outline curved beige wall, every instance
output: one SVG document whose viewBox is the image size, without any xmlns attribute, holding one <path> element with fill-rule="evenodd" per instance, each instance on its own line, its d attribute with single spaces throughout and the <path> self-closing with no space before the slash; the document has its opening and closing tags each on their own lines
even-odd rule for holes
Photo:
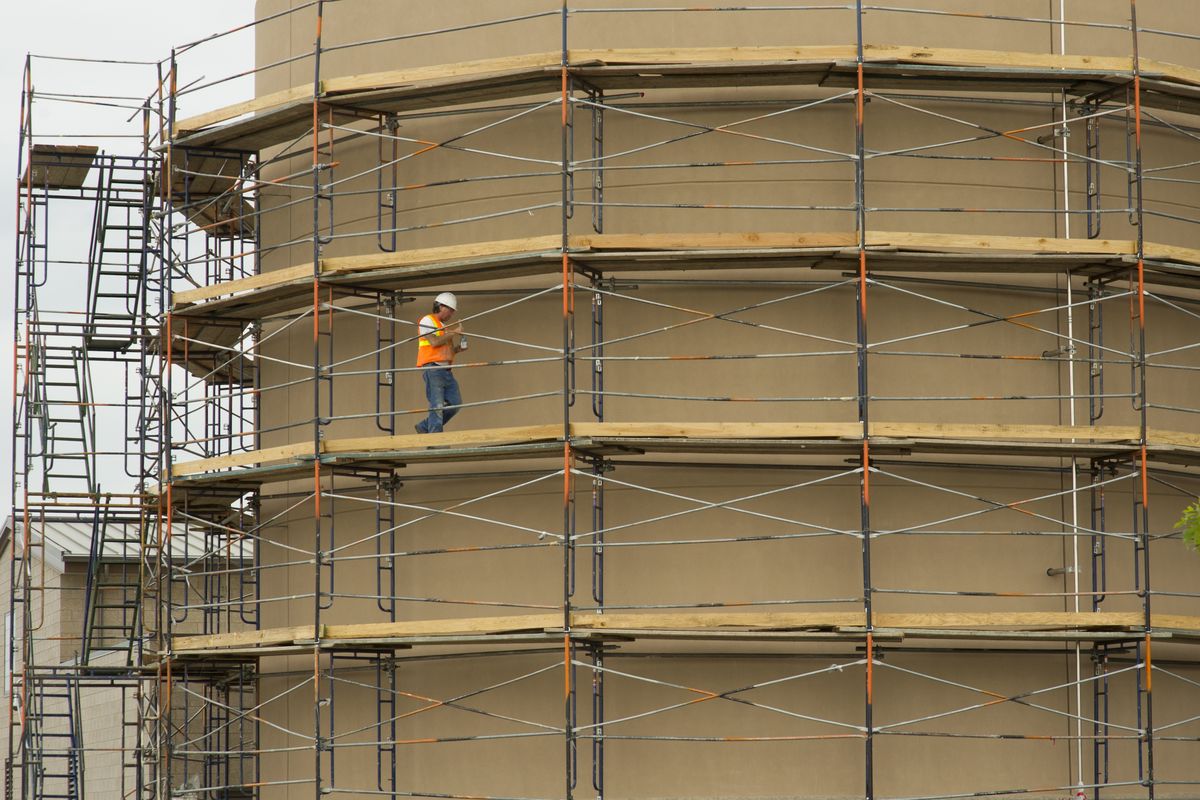
<svg viewBox="0 0 1200 800">
<path fill-rule="evenodd" d="M 850 162 L 641 170 L 647 165 L 814 158 L 854 152 L 853 105 L 843 102 L 773 116 L 737 129 L 804 147 L 710 134 L 612 159 L 606 181 L 605 232 L 852 232 L 855 214 L 848 210 L 625 207 L 643 205 L 852 206 L 854 170 Z M 547 107 L 457 142 L 478 152 L 436 149 L 400 165 L 400 197 L 401 249 L 559 233 L 559 113 Z M 1050 151 L 993 137 L 918 154 L 952 156 L 955 160 L 878 156 L 868 160 L 866 198 L 871 209 L 867 216 L 869 230 L 1061 237 L 1065 234 L 1060 168 Z M 845 12 L 682 12 L 580 15 L 570 18 L 573 48 L 853 43 L 853 16 Z M 733 362 L 719 372 L 704 364 L 609 364 L 609 389 L 627 390 L 666 380 L 677 394 L 746 395 L 748 386 L 779 396 L 843 397 L 854 393 L 854 359 L 833 355 L 801 362 L 790 375 L 769 362 Z M 1057 395 L 1066 393 L 1066 370 L 1059 364 L 885 355 L 872 363 L 871 391 L 878 396 Z M 878 152 L 987 134 L 1050 124 L 1056 109 L 959 102 L 904 99 L 918 111 L 875 98 L 865 110 L 866 145 Z M 332 76 L 555 49 L 558 41 L 557 17 L 394 43 L 337 50 L 325 57 L 323 73 Z M 867 42 L 1055 53 L 1054 25 L 870 11 L 863 31 Z M 879 287 L 871 292 L 871 337 L 878 342 L 981 318 L 938 302 L 944 300 L 1000 316 L 1053 306 L 1034 295 L 935 289 L 930 300 Z M 375 144 L 368 140 L 336 147 L 338 237 L 323 251 L 328 256 L 375 252 Z M 359 3 L 328 10 L 326 44 L 461 25 L 501 15 L 493 4 L 417 8 L 398 16 L 385 4 Z M 879 349 L 1031 356 L 1058 349 L 1051 331 L 1066 332 L 1064 311 L 1030 319 L 1042 332 L 1000 324 L 910 341 L 910 346 Z M 655 106 L 703 97 L 739 102 L 827 97 L 836 91 L 801 86 L 646 93 L 629 101 L 682 123 L 725 124 L 785 108 L 777 105 L 692 109 Z M 742 343 L 711 324 L 614 347 L 610 354 L 671 353 L 801 352 L 848 349 L 812 338 L 767 333 Z M 845 342 L 853 340 L 853 293 L 848 287 L 751 311 L 745 318 Z M 883 403 L 878 418 L 1057 423 L 1067 417 L 1063 402 L 1050 401 L 932 405 Z M 851 403 L 777 407 L 679 406 L 659 402 L 636 409 L 640 419 L 854 419 Z M 560 345 L 555 297 L 476 322 L 477 332 L 547 346 Z M 302 243 L 267 253 L 264 270 L 309 260 L 311 207 L 301 201 L 265 218 L 267 240 Z M 695 130 L 609 111 L 605 120 L 606 152 L 621 153 Z M 510 117 L 510 111 L 405 121 L 399 133 L 424 142 L 440 142 Z M 557 387 L 558 368 L 517 367 L 501 377 L 492 369 L 469 373 L 473 399 L 502 396 L 514 375 L 534 392 Z M 266 24 L 260 36 L 260 62 L 311 46 L 310 12 Z M 1105 166 L 1101 174 L 1103 237 L 1130 240 L 1124 171 Z M 1195 160 L 1200 154 L 1193 139 L 1148 122 L 1144 158 L 1148 169 Z M 1190 183 L 1146 180 L 1147 211 L 1195 218 L 1198 207 Z M 1129 56 L 1128 31 L 1070 27 L 1067 53 Z M 607 310 L 613 329 L 648 328 L 685 318 L 678 313 L 617 300 Z M 1151 303 L 1148 350 L 1177 347 L 1188 314 Z M 556 400 L 471 412 L 480 426 L 517 424 L 555 414 Z M 764 301 L 769 295 L 743 288 L 714 307 L 704 292 L 672 291 L 671 305 L 715 311 Z M 1195 226 L 1151 214 L 1146 217 L 1146 240 L 1193 247 L 1198 241 Z M 1068 19 L 1116 25 L 1128 18 L 1125 2 L 1067 4 Z M 1186 373 L 1153 372 L 1151 394 L 1162 405 L 1189 406 Z M 1142 56 L 1187 63 L 1189 41 L 1142 33 Z M 1101 156 L 1111 161 L 1125 159 L 1125 118 L 1115 114 L 1102 120 Z M 1049 18 L 1055 2 L 982 4 L 973 13 Z M 1140 25 L 1187 32 L 1193 20 L 1176 20 L 1164 4 L 1143 4 Z M 1106 304 L 1106 344 L 1128 343 L 1128 310 L 1115 300 Z M 262 92 L 310 80 L 308 61 L 262 76 Z M 573 233 L 590 232 L 588 172 L 577 176 Z M 336 338 L 352 354 L 373 324 L 339 319 Z M 1085 170 L 1077 162 L 1070 167 L 1071 209 L 1084 207 Z M 480 359 L 528 357 L 535 351 L 500 345 L 474 351 Z M 1188 429 L 1191 417 L 1157 409 L 1150 423 L 1155 427 Z M 1129 425 L 1136 417 L 1127 401 L 1110 403 L 1104 422 Z M 576 158 L 588 153 L 588 113 L 577 111 Z M 264 205 L 295 203 L 304 193 L 269 190 Z M 350 412 L 364 412 L 367 392 L 341 391 Z M 546 9 L 546 3 L 517 3 L 502 10 L 513 17 Z M 400 407 L 420 406 L 420 386 L 410 380 Z M 611 400 L 610 419 L 634 419 L 623 400 Z M 1128 375 L 1111 373 L 1109 391 L 1128 393 Z M 308 342 L 299 334 L 291 356 L 306 362 Z M 471 316 L 500 302 L 467 300 Z M 1083 149 L 1083 125 L 1074 124 L 1071 148 Z M 405 319 L 423 314 L 423 300 L 403 308 Z M 1084 236 L 1084 218 L 1074 215 L 1070 235 Z M 299 390 L 295 414 L 306 414 L 307 392 Z M 639 296 L 667 302 L 664 292 L 645 288 Z M 830 279 L 836 272 L 803 273 L 787 277 Z M 1152 176 L 1191 178 L 1195 168 Z M 438 186 L 449 178 L 493 178 Z M 520 178 L 496 178 L 511 173 L 548 173 Z M 930 208 L 999 210 L 931 212 Z M 303 167 L 304 152 L 288 164 Z M 954 4 L 918 4 L 951 10 Z M 277 9 L 260 3 L 260 15 Z"/>
<path fill-rule="evenodd" d="M 1062 533 L 1071 513 L 1062 461 L 1036 460 L 1026 472 L 985 468 L 994 459 L 963 457 L 983 467 L 885 465 L 873 483 L 872 526 L 893 532 L 972 512 L 933 535 L 885 535 L 874 541 L 873 584 L 881 588 L 1023 593 L 1013 598 L 878 594 L 875 607 L 884 611 L 1066 610 L 1070 580 L 1045 571 L 1071 563 L 1070 537 L 1011 533 Z M 609 356 L 839 352 L 806 358 L 715 362 L 609 362 L 608 390 L 684 395 L 843 398 L 770 403 L 607 400 L 608 421 L 855 421 L 854 287 L 844 284 L 741 315 L 791 334 L 711 321 L 608 348 Z M 682 604 L 856 597 L 862 589 L 859 539 L 843 534 L 760 543 L 702 543 L 715 537 L 859 527 L 858 478 L 849 475 L 746 503 L 792 524 L 716 511 L 634 527 L 608 537 L 610 542 L 687 536 L 701 541 L 688 547 L 610 548 L 605 555 L 608 604 Z M 1070 375 L 1063 361 L 973 356 L 1041 356 L 1067 333 L 1063 277 L 991 274 L 947 277 L 1006 285 L 1008 289 L 889 283 L 870 290 L 870 338 L 877 343 L 947 328 L 945 333 L 888 345 L 871 361 L 870 392 L 877 397 L 1065 395 Z M 862 793 L 863 746 L 857 738 L 806 741 L 798 737 L 855 731 L 724 703 L 706 703 L 610 729 L 611 735 L 794 737 L 744 743 L 612 740 L 606 755 L 611 797 L 853 797 Z M 1064 237 L 1061 165 L 1034 161 L 945 161 L 875 158 L 867 163 L 867 204 L 910 209 L 870 213 L 871 230 Z M 559 202 L 557 167 L 442 149 L 405 163 L 400 184 L 426 184 L 455 176 L 546 170 L 555 174 L 402 191 L 401 249 L 558 233 L 559 213 L 552 206 L 467 224 L 421 226 Z M 895 797 L 1068 784 L 1075 750 L 1072 742 L 879 735 L 876 742 L 876 796 Z M 854 18 L 843 11 L 579 15 L 571 18 L 571 48 L 851 44 Z M 549 546 L 509 551 L 409 557 L 398 562 L 400 592 L 418 597 L 510 603 L 514 608 L 404 602 L 403 619 L 523 612 L 561 602 L 561 552 Z M 614 202 L 852 205 L 853 168 L 839 163 L 612 171 L 606 197 Z M 562 795 L 562 737 L 403 745 L 400 789 L 498 797 L 557 797 Z M 852 651 L 822 645 L 690 647 L 668 644 L 610 659 L 611 668 L 714 692 L 855 659 Z M 558 19 L 551 17 L 497 28 L 334 52 L 324 62 L 328 77 L 558 49 Z M 863 35 L 873 43 L 1057 53 L 1053 25 L 871 11 Z M 611 208 L 604 229 L 611 233 L 852 231 L 851 211 Z M 840 457 L 761 459 L 775 469 L 619 466 L 615 479 L 714 502 L 796 484 L 846 467 Z M 1056 645 L 1044 654 L 888 653 L 888 663 L 1007 696 L 1069 682 L 1075 659 Z M 438 4 L 340 3 L 328 7 L 326 45 L 543 10 L 551 3 L 516 1 Z M 1058 399 L 913 401 L 873 400 L 874 420 L 1065 424 L 1070 410 Z M 539 654 L 404 664 L 400 683 L 414 695 L 445 698 L 552 663 L 560 654 Z M 757 691 L 755 701 L 854 726 L 862 723 L 863 666 L 850 663 L 841 671 Z M 901 730 L 1068 736 L 1074 692 L 1061 688 L 1038 696 L 1048 712 L 1010 703 Z M 697 98 L 744 101 L 827 97 L 837 89 L 761 87 L 661 92 L 629 100 L 681 121 L 723 124 L 780 108 L 767 104 L 688 109 L 664 105 Z M 982 696 L 898 670 L 879 669 L 877 726 L 971 704 Z M 979 134 L 973 129 L 875 99 L 866 110 L 866 146 L 880 151 Z M 761 120 L 745 130 L 844 153 L 853 152 L 853 105 L 840 102 Z M 626 165 L 812 157 L 812 151 L 712 134 L 628 157 Z M 548 108 L 470 137 L 471 148 L 552 162 L 560 158 L 558 109 Z M 472 332 L 548 347 L 561 346 L 560 298 L 554 292 L 467 324 Z M 537 542 L 530 534 L 476 520 L 435 519 L 404 528 L 399 550 Z M 467 402 L 556 390 L 561 384 L 560 364 L 458 369 Z M 621 291 L 640 300 L 715 313 L 802 291 L 757 286 L 671 288 L 646 284 Z M 551 532 L 561 529 L 561 483 L 548 481 L 470 507 L 478 516 Z M 479 700 L 488 710 L 561 725 L 561 671 Z M 1053 108 L 968 103 L 951 98 L 905 103 L 1008 132 L 1050 122 Z M 512 487 L 528 476 L 408 481 L 397 499 L 436 508 Z M 455 430 L 561 421 L 560 399 L 552 397 L 465 410 Z M 405 720 L 401 736 L 418 739 L 528 730 L 446 709 Z M 606 303 L 606 335 L 626 335 L 689 319 L 685 312 L 615 297 Z M 609 719 L 687 700 L 687 692 L 611 677 L 606 689 Z M 375 226 L 372 195 L 337 199 L 338 235 L 327 256 L 375 252 L 374 236 L 339 238 Z M 305 241 L 312 207 L 283 207 L 303 192 L 266 191 L 265 243 Z M 637 521 L 688 507 L 640 489 L 613 487 L 607 493 L 608 525 Z M 1173 539 L 1152 545 L 1155 589 L 1193 590 L 1199 563 Z M 263 25 L 257 59 L 266 63 L 312 45 L 311 13 Z M 688 129 L 608 112 L 607 152 L 636 148 Z M 1129 540 L 1110 539 L 1108 610 L 1138 610 Z M 337 145 L 335 175 L 344 191 L 374 191 L 374 144 Z M 511 111 L 406 120 L 401 134 L 437 142 L 505 117 Z M 1152 302 L 1147 347 L 1156 352 L 1195 341 L 1193 317 Z M 1145 135 L 1148 167 L 1198 158 L 1194 140 L 1156 126 Z M 311 417 L 310 386 L 265 394 L 264 427 Z M 334 323 L 335 361 L 372 350 L 375 323 L 339 314 Z M 1158 405 L 1195 405 L 1192 373 L 1154 368 L 1148 393 Z M 1128 56 L 1126 31 L 1070 29 L 1067 53 Z M 1147 183 L 1146 208 L 1195 217 L 1197 202 L 1189 184 Z M 340 499 L 335 507 L 337 543 L 356 541 L 376 530 L 370 506 Z M 338 378 L 335 413 L 360 415 L 374 410 L 372 377 Z M 693 278 L 839 281 L 840 272 L 776 268 L 695 274 Z M 365 786 L 375 781 L 372 747 L 339 751 L 337 785 Z M 1185 743 L 1164 743 L 1158 751 L 1161 778 L 1196 781 L 1200 772 Z M 274 696 L 312 666 L 309 658 L 265 660 L 261 696 Z M 349 686 L 338 688 L 338 728 L 372 721 L 372 693 Z M 1179 17 L 1177 3 L 1142 1 L 1141 25 L 1200 33 L 1200 21 Z M 1167 719 L 1184 719 L 1200 707 L 1184 682 L 1163 681 L 1154 694 Z M 1142 56 L 1195 66 L 1194 42 L 1144 34 Z M 264 597 L 311 591 L 311 566 L 265 571 Z M 1107 347 L 1130 349 L 1129 297 L 1104 302 Z M 312 753 L 263 755 L 263 778 L 298 779 L 311 774 Z M 283 541 L 311 547 L 311 506 L 301 505 L 267 532 Z M 401 477 L 509 468 L 551 474 L 557 464 L 485 462 L 404 470 Z M 1134 481 L 1109 487 L 1107 530 L 1130 532 Z M 1123 24 L 1127 2 L 1067 2 L 1068 18 Z M 1148 240 L 1199 247 L 1195 226 L 1151 217 L 1145 231 Z M 312 725 L 307 690 L 266 713 L 273 723 L 302 730 Z M 972 3 L 978 14 L 1050 17 L 1056 1 Z M 311 601 L 267 603 L 263 626 L 310 623 Z M 274 338 L 268 354 L 301 364 L 312 358 L 310 331 Z M 1167 532 L 1186 499 L 1155 486 L 1151 530 Z M 465 315 L 476 315 L 514 299 L 465 284 L 442 287 L 463 290 Z M 340 599 L 324 622 L 383 619 L 370 600 Z M 1112 720 L 1133 726 L 1133 677 L 1114 678 Z M 339 591 L 375 591 L 370 563 L 339 565 Z M 260 94 L 311 80 L 311 65 L 303 63 L 261 77 Z M 993 140 L 944 151 L 960 155 L 1029 156 L 1026 146 Z M 470 357 L 489 360 L 530 357 L 530 349 L 475 339 Z M 1111 781 L 1134 781 L 1135 746 L 1113 743 Z M 416 373 L 399 376 L 397 407 L 417 410 L 425 403 Z M 1102 156 L 1124 158 L 1124 119 L 1103 123 Z M 1111 167 L 1103 175 L 1104 207 L 1124 206 L 1124 175 Z M 269 252 L 264 270 L 309 261 L 310 244 Z M 1195 416 L 1155 407 L 1151 426 L 1193 431 Z M 925 206 L 1033 208 L 1042 213 L 919 213 Z M 1102 424 L 1136 424 L 1129 398 L 1110 398 Z M 1107 214 L 1102 234 L 1115 240 L 1135 237 L 1124 214 Z M 1158 612 L 1197 613 L 1194 598 L 1156 597 Z M 588 341 L 588 296 L 577 292 L 576 343 Z M 1108 392 L 1130 392 L 1129 367 L 1109 365 Z M 370 435 L 371 423 L 335 421 L 328 436 Z M 580 796 L 589 798 L 590 742 L 580 742 Z M 1071 208 L 1082 207 L 1083 169 L 1070 166 Z M 590 550 L 577 553 L 580 602 L 586 602 Z M 262 369 L 266 385 L 306 376 L 276 365 Z M 499 289 L 553 287 L 549 275 L 501 283 Z M 576 486 L 581 529 L 586 529 L 590 487 L 582 478 Z M 301 428 L 264 437 L 263 446 L 307 439 Z M 290 737 L 264 726 L 262 747 L 287 747 Z M 587 153 L 587 115 L 578 114 L 576 154 Z M 1053 308 L 1020 324 L 978 321 Z M 407 321 L 425 312 L 424 294 L 398 312 Z M 587 672 L 580 670 L 581 723 L 588 723 Z M 571 232 L 589 231 L 589 209 L 579 206 Z M 1193 350 L 1157 362 L 1197 366 Z M 293 499 L 267 500 L 263 515 L 280 513 Z M 1185 796 L 1189 787 L 1162 785 L 1159 795 Z M 957 10 L 957 2 L 893 4 Z M 419 416 L 398 416 L 397 432 L 407 432 Z M 1076 392 L 1086 391 L 1086 368 L 1076 368 Z M 1078 337 L 1088 315 L 1081 305 L 1073 320 Z M 975 497 L 1021 507 L 991 510 Z M 594 2 L 591 7 L 620 8 L 646 3 Z M 587 200 L 587 176 L 579 176 L 576 197 Z M 288 560 L 286 553 L 266 547 L 264 559 Z M 1104 796 L 1142 796 L 1134 785 Z M 260 17 L 285 6 L 260 1 Z M 591 419 L 582 395 L 574 418 Z M 307 787 L 262 796 L 306 796 Z M 1174 657 L 1194 659 L 1190 650 L 1163 648 Z M 277 171 L 303 168 L 303 153 Z M 764 649 L 793 659 L 755 658 Z"/>
</svg>

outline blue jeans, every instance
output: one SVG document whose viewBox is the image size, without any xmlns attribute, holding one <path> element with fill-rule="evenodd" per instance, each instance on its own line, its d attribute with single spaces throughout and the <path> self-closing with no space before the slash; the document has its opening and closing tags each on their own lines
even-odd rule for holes
<svg viewBox="0 0 1200 800">
<path fill-rule="evenodd" d="M 420 433 L 437 433 L 443 431 L 443 426 L 451 420 L 458 412 L 458 407 L 462 402 L 459 386 L 449 367 L 430 366 L 424 369 L 423 376 L 429 408 L 429 416 L 416 425 L 416 430 Z"/>
</svg>

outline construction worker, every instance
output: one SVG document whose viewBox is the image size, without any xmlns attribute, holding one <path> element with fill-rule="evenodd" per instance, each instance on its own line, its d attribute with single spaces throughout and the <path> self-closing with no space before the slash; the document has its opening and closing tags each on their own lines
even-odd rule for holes
<svg viewBox="0 0 1200 800">
<path fill-rule="evenodd" d="M 457 311 L 458 301 L 454 294 L 444 291 L 436 296 L 431 313 L 423 317 L 418 324 L 418 350 L 416 366 L 421 367 L 429 408 L 429 416 L 414 427 L 419 434 L 443 432 L 443 427 L 457 414 L 462 401 L 459 386 L 452 373 L 452 366 L 455 354 L 467 348 L 461 323 L 446 327 Z"/>
</svg>

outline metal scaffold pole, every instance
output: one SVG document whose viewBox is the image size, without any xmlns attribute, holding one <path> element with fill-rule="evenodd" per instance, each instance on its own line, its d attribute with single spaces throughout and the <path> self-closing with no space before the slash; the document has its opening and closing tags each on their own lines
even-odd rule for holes
<svg viewBox="0 0 1200 800">
<path fill-rule="evenodd" d="M 875 657 L 871 546 L 870 479 L 871 475 L 869 370 L 868 295 L 866 178 L 865 114 L 863 0 L 856 0 L 855 9 L 856 42 L 855 147 L 855 198 L 858 266 L 856 292 L 858 417 L 862 432 L 862 447 L 860 469 L 860 525 L 863 603 L 865 628 L 864 735 L 864 795 L 869 800 L 875 799 L 874 677 Z"/>
<path fill-rule="evenodd" d="M 572 160 L 574 149 L 574 114 L 572 78 L 569 69 L 569 0 L 562 0 L 560 8 L 560 44 L 561 90 L 559 102 L 561 107 L 560 131 L 561 186 L 560 203 L 562 322 L 562 428 L 563 450 L 562 600 L 564 707 L 564 797 L 569 800 L 574 796 L 578 764 L 577 735 L 577 692 L 574 663 L 576 647 L 572 639 L 572 611 L 575 573 L 575 513 L 573 477 L 574 457 L 571 438 L 571 410 L 574 403 L 574 268 L 570 254 L 570 224 L 574 209 L 574 167 Z"/>
<path fill-rule="evenodd" d="M 1142 77 L 1136 0 L 1130 0 L 1130 27 L 1132 38 L 1134 141 L 1133 179 L 1135 186 L 1134 224 L 1136 228 L 1136 336 L 1137 380 L 1135 405 L 1139 413 L 1139 449 L 1137 468 L 1140 477 L 1139 502 L 1134 514 L 1141 517 L 1134 523 L 1141 533 L 1135 545 L 1134 569 L 1138 568 L 1138 550 L 1141 558 L 1141 597 L 1145 640 L 1139 647 L 1139 718 L 1144 704 L 1144 721 L 1139 719 L 1145 758 L 1144 772 L 1139 762 L 1139 777 L 1151 800 L 1156 797 L 1153 703 L 1153 676 L 1152 641 L 1154 626 L 1151 610 L 1152 597 L 1150 564 L 1151 548 L 1148 446 L 1149 401 L 1147 391 L 1146 278 L 1145 227 L 1142 112 Z"/>
<path fill-rule="evenodd" d="M 322 691 L 323 679 L 321 667 L 321 620 L 324 603 L 323 579 L 326 535 L 332 539 L 332 529 L 326 534 L 323 523 L 321 454 L 324 435 L 321 398 L 324 375 L 321 342 L 321 262 L 323 247 L 321 232 L 321 206 L 323 187 L 320 142 L 321 121 L 320 115 L 322 39 L 324 19 L 324 1 L 317 0 L 315 11 L 315 33 L 313 50 L 312 121 L 312 310 L 313 343 L 312 385 L 313 523 L 314 527 L 313 598 L 312 615 L 315 641 L 312 648 L 314 722 L 313 797 L 319 800 L 325 793 L 325 774 L 333 782 L 335 752 L 332 747 L 332 727 L 328 738 L 325 733 L 325 716 L 332 726 L 332 708 L 325 714 L 327 699 Z M 326 750 L 330 761 L 327 773 L 322 769 Z M 333 663 L 330 657 L 327 682 L 332 679 Z"/>
</svg>

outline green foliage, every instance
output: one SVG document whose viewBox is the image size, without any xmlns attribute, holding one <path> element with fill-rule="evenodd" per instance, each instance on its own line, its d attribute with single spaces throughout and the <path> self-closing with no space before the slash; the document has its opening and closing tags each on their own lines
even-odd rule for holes
<svg viewBox="0 0 1200 800">
<path fill-rule="evenodd" d="M 1181 529 L 1183 539 L 1190 549 L 1200 551 L 1200 498 L 1196 502 L 1186 507 L 1180 520 L 1175 524 L 1175 528 Z"/>
</svg>

